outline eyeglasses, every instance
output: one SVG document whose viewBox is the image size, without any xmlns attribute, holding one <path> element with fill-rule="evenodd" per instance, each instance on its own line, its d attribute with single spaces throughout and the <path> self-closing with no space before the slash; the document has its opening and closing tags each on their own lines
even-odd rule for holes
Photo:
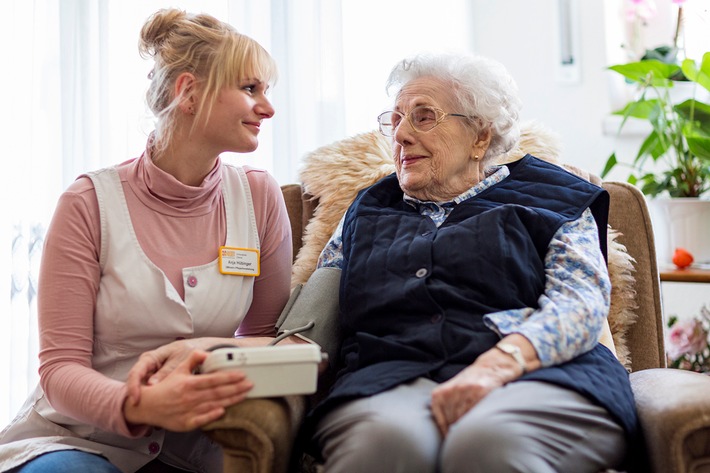
<svg viewBox="0 0 710 473">
<path fill-rule="evenodd" d="M 412 109 L 409 113 L 405 114 L 395 111 L 388 111 L 384 112 L 377 117 L 379 125 L 379 131 L 385 136 L 392 137 L 404 118 L 407 118 L 410 124 L 415 131 L 423 133 L 430 131 L 441 123 L 449 116 L 469 118 L 467 115 L 452 113 L 447 113 L 440 109 L 429 106 L 421 105 Z"/>
</svg>

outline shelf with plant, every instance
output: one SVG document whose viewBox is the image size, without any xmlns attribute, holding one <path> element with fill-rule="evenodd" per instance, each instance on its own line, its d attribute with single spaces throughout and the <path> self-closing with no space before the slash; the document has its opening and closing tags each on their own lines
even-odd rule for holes
<svg viewBox="0 0 710 473">
<path fill-rule="evenodd" d="M 638 84 L 638 96 L 613 114 L 622 116 L 620 132 L 629 120 L 644 120 L 650 124 L 651 130 L 642 143 L 632 163 L 619 162 L 614 151 L 608 159 L 601 176 L 605 176 L 619 164 L 630 168 L 628 182 L 639 186 L 643 193 L 649 196 L 667 195 L 671 197 L 700 197 L 709 193 L 710 189 L 710 105 L 695 98 L 702 89 L 710 91 L 710 52 L 706 52 L 698 65 L 693 59 L 685 59 L 679 64 L 668 63 L 657 59 L 647 59 L 608 67 L 613 71 L 621 75 L 629 82 Z M 692 96 L 679 102 L 670 91 L 680 83 L 689 83 L 693 85 Z"/>
</svg>

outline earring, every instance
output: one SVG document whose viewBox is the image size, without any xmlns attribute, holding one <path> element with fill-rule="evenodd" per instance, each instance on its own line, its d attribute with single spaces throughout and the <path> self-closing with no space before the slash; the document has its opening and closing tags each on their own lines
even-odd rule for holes
<svg viewBox="0 0 710 473">
<path fill-rule="evenodd" d="M 481 159 L 479 155 L 475 154 L 477 155 L 473 155 L 475 156 L 473 157 L 475 161 L 479 161 Z"/>
</svg>

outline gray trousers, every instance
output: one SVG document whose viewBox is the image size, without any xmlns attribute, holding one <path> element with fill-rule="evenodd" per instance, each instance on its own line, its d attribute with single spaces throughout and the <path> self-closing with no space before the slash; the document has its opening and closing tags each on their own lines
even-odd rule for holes
<svg viewBox="0 0 710 473">
<path fill-rule="evenodd" d="M 605 410 L 575 392 L 548 383 L 529 381 L 508 384 L 492 392 L 451 427 L 446 438 L 441 438 L 429 409 L 431 392 L 438 384 L 427 379 L 420 378 L 412 382 L 373 396 L 348 402 L 332 411 L 319 422 L 314 439 L 321 448 L 327 473 L 401 473 L 434 472 L 448 473 L 477 472 L 494 473 L 517 472 L 556 472 L 593 473 L 618 466 L 625 454 L 626 446 L 624 431 Z"/>
</svg>

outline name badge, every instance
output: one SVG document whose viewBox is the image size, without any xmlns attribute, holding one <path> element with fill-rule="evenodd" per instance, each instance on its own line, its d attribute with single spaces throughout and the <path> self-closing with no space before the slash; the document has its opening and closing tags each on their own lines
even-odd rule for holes
<svg viewBox="0 0 710 473">
<path fill-rule="evenodd" d="M 221 246 L 219 249 L 219 270 L 221 274 L 229 275 L 250 276 L 255 277 L 260 275 L 260 253 L 258 249 L 252 249 Z"/>
</svg>

